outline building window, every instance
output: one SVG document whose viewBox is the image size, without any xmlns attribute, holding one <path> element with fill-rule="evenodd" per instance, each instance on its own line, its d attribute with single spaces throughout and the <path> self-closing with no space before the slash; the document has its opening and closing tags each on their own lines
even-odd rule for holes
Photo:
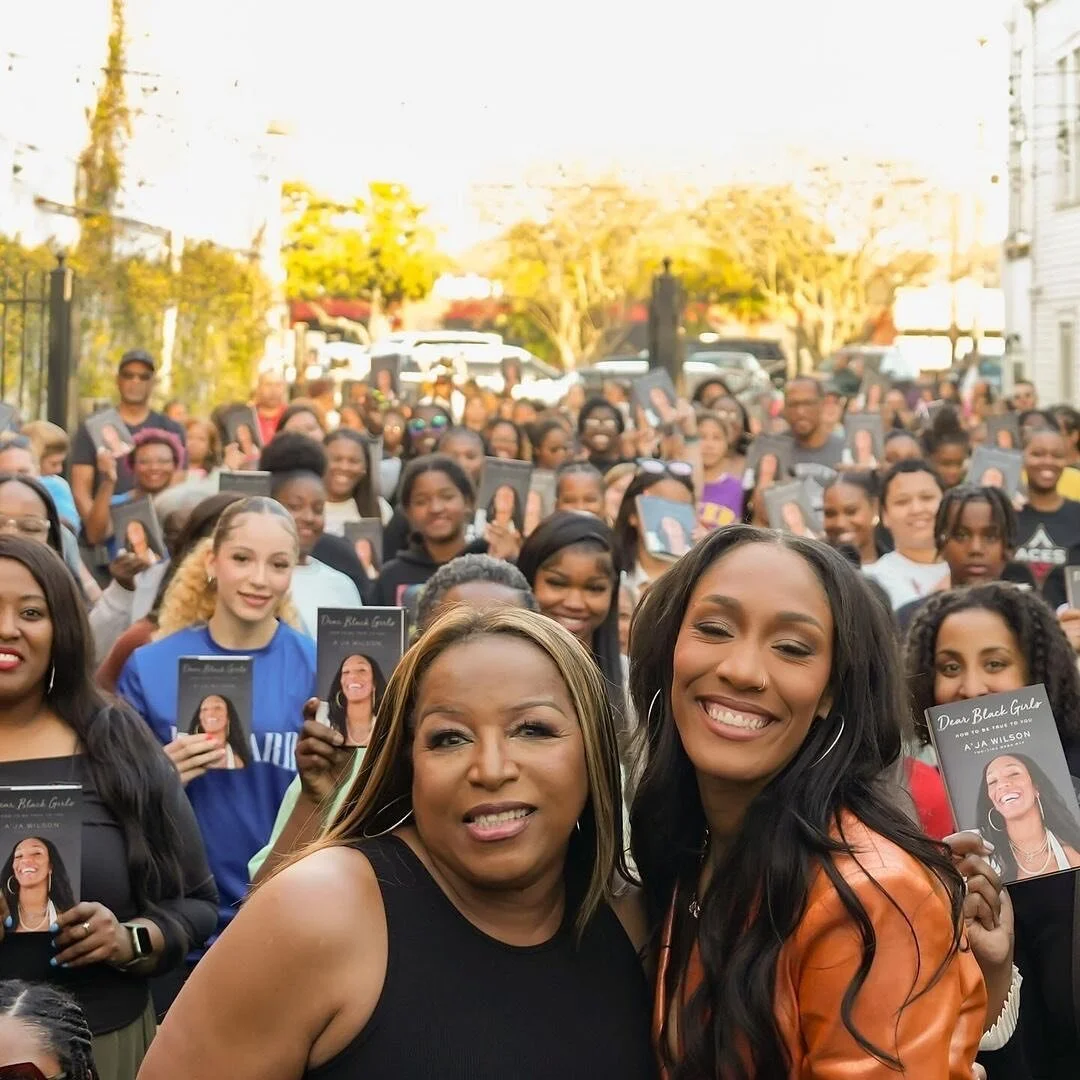
<svg viewBox="0 0 1080 1080">
<path fill-rule="evenodd" d="M 1059 346 L 1060 400 L 1069 403 L 1073 401 L 1075 378 L 1075 324 L 1072 318 L 1059 321 Z"/>
</svg>

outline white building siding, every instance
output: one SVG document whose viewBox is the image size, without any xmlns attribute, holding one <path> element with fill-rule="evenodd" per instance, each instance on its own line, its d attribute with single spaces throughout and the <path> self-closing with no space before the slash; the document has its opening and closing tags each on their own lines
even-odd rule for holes
<svg viewBox="0 0 1080 1080">
<path fill-rule="evenodd" d="M 1034 342 L 1032 372 L 1043 404 L 1065 401 L 1078 402 L 1080 351 L 1080 4 L 1073 0 L 1045 0 L 1034 12 L 1034 57 L 1036 94 L 1029 126 L 1034 147 L 1033 189 L 1034 193 L 1033 284 Z"/>
</svg>

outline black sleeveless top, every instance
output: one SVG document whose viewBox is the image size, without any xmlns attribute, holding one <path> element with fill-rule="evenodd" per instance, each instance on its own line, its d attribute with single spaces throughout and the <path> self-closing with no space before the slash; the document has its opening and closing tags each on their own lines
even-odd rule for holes
<svg viewBox="0 0 1080 1080">
<path fill-rule="evenodd" d="M 507 1080 L 655 1080 L 656 1068 L 650 1038 L 650 996 L 641 964 L 626 933 L 609 906 L 601 907 L 578 942 L 570 916 L 552 939 L 538 946 L 515 947 L 497 941 L 477 929 L 456 909 L 405 842 L 390 836 L 354 845 L 371 861 L 380 885 L 388 929 L 388 964 L 381 996 L 367 1025 L 339 1055 L 304 1074 L 310 1080 Z"/>
</svg>

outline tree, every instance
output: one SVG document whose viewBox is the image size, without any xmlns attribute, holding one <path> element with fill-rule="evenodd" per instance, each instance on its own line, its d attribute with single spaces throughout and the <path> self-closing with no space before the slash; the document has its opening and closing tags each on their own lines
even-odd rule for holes
<svg viewBox="0 0 1080 1080">
<path fill-rule="evenodd" d="M 628 305 L 648 290 L 648 279 L 661 254 L 660 210 L 655 202 L 618 184 L 586 185 L 551 188 L 547 214 L 511 225 L 501 237 L 501 253 L 491 274 L 500 281 L 516 313 L 526 318 L 549 342 L 559 362 L 567 369 L 592 362 L 618 346 L 626 334 Z"/>
<path fill-rule="evenodd" d="M 287 221 L 283 257 L 287 278 L 287 294 L 291 298 L 315 301 L 331 298 L 367 299 L 377 306 L 381 302 L 393 303 L 427 296 L 444 265 L 437 251 L 434 231 L 425 222 L 426 208 L 415 202 L 403 184 L 373 181 L 365 194 L 342 204 L 327 199 L 300 182 L 287 182 L 283 189 Z"/>
</svg>

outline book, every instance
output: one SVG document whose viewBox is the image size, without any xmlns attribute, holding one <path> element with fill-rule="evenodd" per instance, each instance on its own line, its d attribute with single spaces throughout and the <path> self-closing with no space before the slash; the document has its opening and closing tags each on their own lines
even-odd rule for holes
<svg viewBox="0 0 1080 1080">
<path fill-rule="evenodd" d="M 383 559 L 383 524 L 380 518 L 364 518 L 357 521 L 346 522 L 344 528 L 346 540 L 352 545 L 359 561 L 369 576 L 377 576 L 381 571 Z"/>
<path fill-rule="evenodd" d="M 7 932 L 46 933 L 58 914 L 71 908 L 80 900 L 83 814 L 83 794 L 81 786 L 76 784 L 0 786 L 0 851 L 5 859 L 0 885 L 15 927 Z"/>
<path fill-rule="evenodd" d="M 251 744 L 253 681 L 253 659 L 247 656 L 181 656 L 179 660 L 177 723 L 178 732 L 185 734 L 203 734 L 209 736 L 226 753 L 214 769 L 235 770 L 245 768 L 253 757 Z"/>
<path fill-rule="evenodd" d="M 556 500 L 556 477 L 553 471 L 538 468 L 533 470 L 530 482 L 530 493 L 538 495 L 540 502 L 540 516 L 542 520 L 554 513 Z"/>
<path fill-rule="evenodd" d="M 365 607 L 358 609 L 319 609 L 317 619 L 317 684 L 321 718 L 345 737 L 347 746 L 366 745 L 386 685 L 405 650 L 405 612 L 400 608 Z"/>
<path fill-rule="evenodd" d="M 162 531 L 151 499 L 145 497 L 115 504 L 110 511 L 116 548 L 141 558 L 150 566 L 167 555 Z"/>
<path fill-rule="evenodd" d="M 399 395 L 400 369 L 400 357 L 395 354 L 371 358 L 370 381 L 372 386 L 384 399 L 391 400 L 396 399 Z"/>
<path fill-rule="evenodd" d="M 1044 876 L 1080 867 L 1080 806 L 1044 686 L 1038 684 L 1015 691 L 956 702 L 926 710 L 926 720 L 936 750 L 945 786 L 957 825 L 961 830 L 977 832 L 995 847 L 991 860 L 1004 883 Z"/>
<path fill-rule="evenodd" d="M 489 523 L 512 527 L 520 534 L 524 528 L 524 517 L 533 468 L 530 463 L 491 457 L 486 457 L 478 494 L 475 527 L 478 536 L 482 536 L 485 527 Z"/>
<path fill-rule="evenodd" d="M 16 408 L 4 402 L 0 402 L 0 433 L 9 432 L 19 432 L 21 428 L 21 423 L 19 414 Z"/>
<path fill-rule="evenodd" d="M 861 410 L 865 412 L 880 412 L 886 395 L 892 385 L 889 379 L 875 372 L 867 372 L 860 387 Z"/>
<path fill-rule="evenodd" d="M 1066 582 L 1066 590 L 1068 607 L 1071 609 L 1077 609 L 1080 605 L 1080 566 L 1066 566 L 1064 570 Z"/>
<path fill-rule="evenodd" d="M 1023 457 L 1020 451 L 1001 450 L 980 446 L 975 449 L 970 460 L 967 477 L 969 483 L 974 485 L 1001 488 L 1010 498 L 1019 492 L 1023 468 Z"/>
<path fill-rule="evenodd" d="M 107 451 L 116 459 L 124 457 L 134 449 L 134 440 L 130 431 L 115 408 L 107 408 L 88 417 L 85 422 L 86 429 L 92 441 L 96 451 Z"/>
<path fill-rule="evenodd" d="M 878 413 L 849 414 L 844 420 L 844 426 L 846 438 L 845 461 L 860 468 L 876 468 L 883 459 L 884 445 L 884 430 L 882 416 Z"/>
<path fill-rule="evenodd" d="M 383 442 L 382 437 L 370 438 L 366 440 L 368 474 L 371 479 L 371 488 L 376 497 L 381 496 L 381 468 L 383 456 Z"/>
<path fill-rule="evenodd" d="M 693 533 L 697 525 L 696 510 L 693 504 L 646 495 L 638 496 L 636 503 L 641 530 L 647 552 L 655 556 L 675 560 L 686 554 L 693 545 Z"/>
<path fill-rule="evenodd" d="M 676 391 L 669 372 L 662 368 L 655 368 L 634 379 L 632 386 L 635 406 L 647 426 L 654 429 L 675 421 Z"/>
<path fill-rule="evenodd" d="M 221 470 L 218 475 L 218 492 L 233 492 L 248 497 L 270 497 L 271 491 L 271 476 L 270 472 L 251 470 L 236 471 L 228 470 Z"/>
<path fill-rule="evenodd" d="M 1021 449 L 1019 418 L 1015 412 L 988 417 L 986 421 L 986 446 L 1008 451 Z"/>
<path fill-rule="evenodd" d="M 254 408 L 248 405 L 239 404 L 230 407 L 223 412 L 220 421 L 226 445 L 235 443 L 247 458 L 255 457 L 262 446 L 260 427 Z"/>
<path fill-rule="evenodd" d="M 792 438 L 785 435 L 759 435 L 751 442 L 746 458 L 743 485 L 745 489 L 756 488 L 761 480 L 774 481 L 784 480 L 793 475 L 794 461 L 794 446 Z"/>
<path fill-rule="evenodd" d="M 772 486 L 764 490 L 766 514 L 771 528 L 807 538 L 818 538 L 823 530 L 823 524 L 814 506 L 814 496 L 808 485 L 811 481 L 801 480 Z"/>
</svg>

